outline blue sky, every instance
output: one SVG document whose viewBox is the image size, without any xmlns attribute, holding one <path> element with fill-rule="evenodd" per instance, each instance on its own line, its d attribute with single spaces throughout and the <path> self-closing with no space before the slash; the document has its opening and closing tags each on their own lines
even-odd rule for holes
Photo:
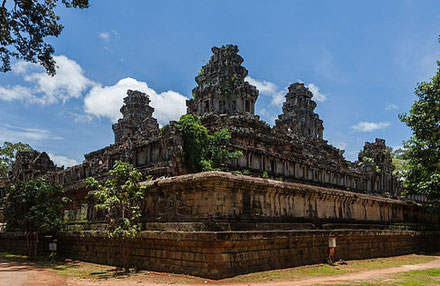
<svg viewBox="0 0 440 286">
<path fill-rule="evenodd" d="M 302 81 L 311 88 L 318 102 L 317 111 L 324 122 L 324 136 L 331 144 L 346 150 L 345 157 L 354 160 L 365 141 L 374 141 L 375 137 L 385 138 L 389 146 L 399 146 L 412 133 L 396 116 L 408 110 L 415 99 L 413 92 L 417 82 L 428 80 L 436 73 L 436 60 L 440 59 L 438 39 L 440 20 L 440 1 L 327 1 L 199 0 L 151 1 L 133 0 L 126 2 L 113 0 L 91 1 L 91 7 L 85 10 L 65 9 L 60 6 L 58 10 L 65 28 L 61 36 L 48 40 L 56 47 L 56 58 L 59 68 L 57 75 L 53 78 L 46 76 L 40 67 L 15 61 L 13 71 L 0 76 L 0 141 L 21 141 L 29 143 L 38 150 L 48 152 L 58 164 L 70 165 L 82 162 L 84 154 L 114 143 L 111 125 L 119 116 L 118 111 L 127 88 L 138 88 L 150 94 L 156 117 L 162 125 L 186 112 L 184 101 L 195 85 L 194 77 L 211 56 L 211 47 L 230 43 L 238 45 L 251 81 L 260 88 L 256 111 L 263 119 L 271 123 L 281 111 L 285 89 L 291 82 Z"/>
</svg>

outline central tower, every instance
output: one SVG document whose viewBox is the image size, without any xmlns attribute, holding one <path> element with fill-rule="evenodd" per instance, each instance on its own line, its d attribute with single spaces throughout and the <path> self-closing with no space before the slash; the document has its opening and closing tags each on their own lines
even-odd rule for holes
<svg viewBox="0 0 440 286">
<path fill-rule="evenodd" d="M 199 116 L 207 115 L 211 113 L 222 114 L 246 113 L 251 114 L 255 114 L 255 103 L 258 96 L 258 90 L 253 86 L 244 80 L 248 73 L 247 69 L 242 66 L 243 58 L 238 53 L 238 47 L 235 45 L 227 45 L 220 48 L 216 47 L 212 48 L 213 55 L 210 60 L 200 71 L 198 75 L 195 79 L 198 85 L 194 88 L 192 93 L 194 98 L 187 101 L 187 112 Z"/>
</svg>

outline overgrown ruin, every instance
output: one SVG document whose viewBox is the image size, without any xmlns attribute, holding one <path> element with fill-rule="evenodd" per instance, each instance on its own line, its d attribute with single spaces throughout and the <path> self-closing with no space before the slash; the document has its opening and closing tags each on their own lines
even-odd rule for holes
<svg viewBox="0 0 440 286">
<path fill-rule="evenodd" d="M 328 237 L 339 237 L 345 248 L 337 253 L 344 259 L 392 255 L 433 248 L 439 234 L 437 230 L 438 218 L 430 216 L 422 205 L 401 197 L 402 188 L 394 172 L 390 152 L 382 138 L 372 143 L 366 142 L 357 162 L 348 162 L 343 155 L 344 151 L 329 144 L 323 137 L 324 123 L 315 112 L 316 103 L 311 92 L 301 83 L 294 83 L 289 86 L 282 112 L 272 127 L 255 115 L 255 104 L 259 93 L 256 87 L 245 81 L 248 71 L 242 66 L 243 58 L 239 56 L 237 45 L 212 48 L 213 56 L 196 77 L 197 86 L 193 90 L 193 98 L 187 101 L 187 112 L 200 117 L 203 124 L 212 132 L 227 128 L 232 136 L 227 149 L 243 152 L 241 156 L 227 164 L 227 170 L 249 174 L 248 176 L 216 172 L 188 174 L 183 155 L 183 138 L 172 122 L 159 130 L 148 96 L 140 91 L 128 91 L 121 109 L 122 117 L 113 127 L 115 143 L 86 155 L 82 164 L 62 170 L 54 165 L 45 153 L 31 152 L 19 153 L 11 175 L 13 179 L 27 180 L 41 176 L 64 186 L 72 202 L 65 210 L 65 220 L 69 222 L 70 232 L 66 232 L 62 241 L 63 253 L 69 257 L 114 264 L 118 261 L 118 249 L 99 232 L 102 227 L 102 217 L 95 211 L 93 199 L 89 197 L 84 181 L 89 175 L 103 180 L 116 160 L 130 162 L 144 174 L 156 178 L 148 185 L 148 193 L 141 222 L 143 231 L 133 244 L 132 258 L 139 265 L 150 269 L 193 274 L 214 278 L 226 277 L 246 272 L 320 262 L 325 258 Z M 274 180 L 258 178 L 267 173 Z M 102 244 L 113 253 L 104 252 Z"/>
<path fill-rule="evenodd" d="M 214 47 L 212 57 L 196 77 L 197 86 L 193 90 L 193 99 L 187 100 L 188 113 L 201 117 L 202 123 L 212 131 L 227 128 L 231 133 L 232 139 L 228 147 L 233 150 L 241 150 L 243 155 L 229 164 L 228 170 L 247 170 L 256 175 L 266 172 L 271 176 L 289 181 L 310 183 L 315 185 L 328 186 L 364 193 L 369 193 L 396 198 L 400 196 L 401 187 L 397 179 L 393 174 L 394 167 L 384 140 L 376 138 L 376 143 L 366 143 L 358 162 L 349 162 L 343 156 L 344 151 L 336 148 L 323 139 L 323 122 L 314 111 L 316 103 L 312 98 L 312 93 L 301 83 L 295 83 L 289 86 L 282 112 L 273 128 L 259 118 L 255 113 L 255 103 L 258 97 L 258 89 L 245 81 L 248 71 L 242 66 L 243 58 L 239 56 L 237 46 L 228 45 L 220 48 Z M 89 176 L 101 176 L 112 167 L 113 161 L 120 160 L 129 162 L 146 174 L 156 177 L 181 175 L 186 173 L 182 155 L 182 138 L 171 122 L 160 131 L 157 121 L 153 116 L 154 109 L 149 105 L 150 101 L 147 95 L 139 91 L 128 90 L 121 109 L 122 117 L 113 127 L 115 143 L 103 149 L 85 155 L 83 164 L 62 171 L 37 165 L 26 170 L 26 179 L 38 176 L 45 175 L 53 181 L 65 185 L 70 185 Z M 21 158 L 20 154 L 12 176 L 16 177 L 22 168 Z M 370 162 L 361 159 L 365 157 L 371 158 Z"/>
</svg>

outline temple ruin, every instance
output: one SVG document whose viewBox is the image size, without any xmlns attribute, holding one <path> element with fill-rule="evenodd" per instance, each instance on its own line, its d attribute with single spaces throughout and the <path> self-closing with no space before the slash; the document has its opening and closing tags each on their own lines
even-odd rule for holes
<svg viewBox="0 0 440 286">
<path fill-rule="evenodd" d="M 211 133 L 226 128 L 232 134 L 227 149 L 243 152 L 240 157 L 227 163 L 226 170 L 244 173 L 248 176 L 219 172 L 188 174 L 185 166 L 182 135 L 172 122 L 159 129 L 148 95 L 138 91 L 128 90 L 121 109 L 122 117 L 113 127 L 115 142 L 105 148 L 86 154 L 82 164 L 65 169 L 55 166 L 44 152 L 19 152 L 10 178 L 25 180 L 43 176 L 52 182 L 61 184 L 72 201 L 64 213 L 71 232 L 66 232 L 61 244 L 67 257 L 112 264 L 118 261 L 118 250 L 99 233 L 103 218 L 96 211 L 83 179 L 91 176 L 103 180 L 117 159 L 128 162 L 145 174 L 155 179 L 147 184 L 148 192 L 141 221 L 143 231 L 133 244 L 133 250 L 142 249 L 142 254 L 132 256 L 137 265 L 148 269 L 186 273 L 215 278 L 221 278 L 247 272 L 321 262 L 325 256 L 328 237 L 337 237 L 345 246 L 337 255 L 345 259 L 392 255 L 433 248 L 439 236 L 437 228 L 438 217 L 431 217 L 420 203 L 401 196 L 402 187 L 394 172 L 390 152 L 382 138 L 372 143 L 366 142 L 356 162 L 347 161 L 343 155 L 344 151 L 332 146 L 323 137 L 323 122 L 315 111 L 316 103 L 310 90 L 301 83 L 294 83 L 289 86 L 281 112 L 273 127 L 255 115 L 255 104 L 259 94 L 258 89 L 245 80 L 248 73 L 235 45 L 212 48 L 213 55 L 195 78 L 197 85 L 193 90 L 192 99 L 187 100 L 187 113 L 198 116 Z M 102 250 L 103 245 L 115 252 L 109 253 Z M 260 178 L 266 173 L 271 179 Z"/>
<path fill-rule="evenodd" d="M 323 122 L 315 112 L 316 102 L 312 99 L 313 95 L 303 83 L 295 83 L 289 86 L 281 113 L 272 128 L 255 114 L 255 103 L 258 97 L 258 89 L 245 81 L 248 71 L 242 66 L 243 58 L 239 56 L 237 46 L 229 45 L 219 48 L 212 48 L 213 56 L 196 77 L 197 86 L 193 90 L 193 99 L 187 100 L 188 113 L 200 116 L 204 125 L 211 131 L 227 128 L 233 137 L 228 146 L 231 150 L 240 150 L 244 155 L 227 165 L 229 170 L 246 170 L 255 175 L 266 172 L 271 176 L 277 178 L 281 177 L 288 181 L 310 183 L 314 185 L 328 186 L 359 192 L 391 197 L 400 197 L 401 187 L 393 172 L 394 169 L 390 155 L 383 139 L 376 139 L 376 143 L 366 143 L 359 161 L 350 163 L 343 156 L 344 151 L 331 146 L 323 137 Z M 146 175 L 159 176 L 175 176 L 185 174 L 186 170 L 182 158 L 182 138 L 171 122 L 160 133 L 157 121 L 153 116 L 154 110 L 147 95 L 139 91 L 128 90 L 121 110 L 122 118 L 112 126 L 115 136 L 115 143 L 105 148 L 85 155 L 85 159 L 82 164 L 62 171 L 52 168 L 41 169 L 37 166 L 26 171 L 28 178 L 45 175 L 53 181 L 65 185 L 72 184 L 89 176 L 100 176 L 110 169 L 115 160 L 129 161 Z M 22 167 L 19 157 L 15 171 Z M 362 161 L 363 157 L 372 158 L 367 162 Z"/>
</svg>

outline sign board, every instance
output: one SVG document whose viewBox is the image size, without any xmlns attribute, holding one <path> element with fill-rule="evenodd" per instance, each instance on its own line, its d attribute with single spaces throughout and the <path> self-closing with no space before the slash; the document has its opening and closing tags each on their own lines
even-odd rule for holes
<svg viewBox="0 0 440 286">
<path fill-rule="evenodd" d="M 331 248 L 335 248 L 336 246 L 336 238 L 329 238 L 329 247 Z"/>
<path fill-rule="evenodd" d="M 52 251 L 56 251 L 57 249 L 57 245 L 54 241 L 53 243 L 49 243 L 49 250 Z"/>
</svg>

